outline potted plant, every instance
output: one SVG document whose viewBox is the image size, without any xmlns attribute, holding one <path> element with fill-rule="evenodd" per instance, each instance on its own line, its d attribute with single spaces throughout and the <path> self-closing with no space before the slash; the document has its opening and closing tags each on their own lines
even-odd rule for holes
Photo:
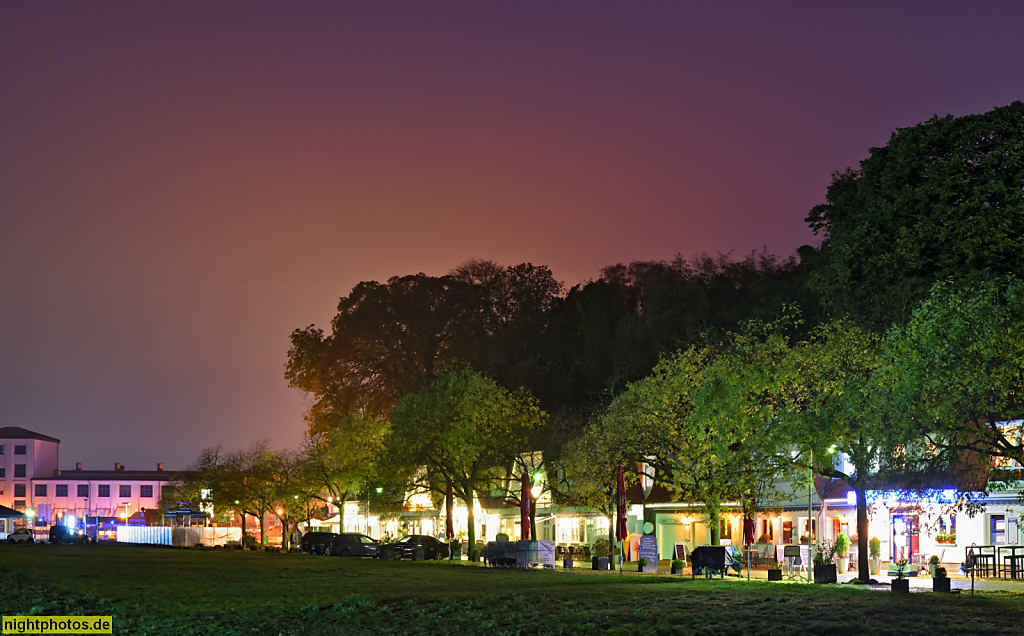
<svg viewBox="0 0 1024 636">
<path fill-rule="evenodd" d="M 638 562 L 638 572 L 644 572 L 648 564 L 648 559 L 645 557 L 641 557 Z"/>
<path fill-rule="evenodd" d="M 850 541 L 848 537 L 843 533 L 839 533 L 836 539 L 834 548 L 836 565 L 838 574 L 846 574 L 848 569 L 848 564 Z"/>
<path fill-rule="evenodd" d="M 876 537 L 872 537 L 869 541 L 869 571 L 870 575 L 878 575 L 880 572 L 880 546 L 881 548 L 880 540 Z"/>
<path fill-rule="evenodd" d="M 837 579 L 836 566 L 833 561 L 835 553 L 835 549 L 830 541 L 826 540 L 817 545 L 816 552 L 814 556 L 814 581 L 819 584 L 836 583 Z"/>
<path fill-rule="evenodd" d="M 769 581 L 782 581 L 782 571 L 780 563 L 774 559 L 768 564 L 768 568 L 767 572 Z"/>
<path fill-rule="evenodd" d="M 933 580 L 933 592 L 944 592 L 949 593 L 951 589 L 950 585 L 951 581 L 947 576 L 946 568 L 937 565 L 934 569 Z"/>
<path fill-rule="evenodd" d="M 908 561 L 905 557 L 895 562 L 895 569 L 897 578 L 891 582 L 891 588 L 893 592 L 905 593 L 909 593 L 909 580 L 905 576 Z"/>
<path fill-rule="evenodd" d="M 601 537 L 594 542 L 592 550 L 592 570 L 609 570 L 609 555 L 611 551 L 611 543 L 607 538 Z"/>
<path fill-rule="evenodd" d="M 939 559 L 937 555 L 932 555 L 929 559 L 929 564 L 930 576 L 935 579 L 936 573 L 936 569 L 939 565 Z"/>
<path fill-rule="evenodd" d="M 671 561 L 671 574 L 682 574 L 684 569 L 684 562 L 680 559 L 675 559 Z"/>
</svg>

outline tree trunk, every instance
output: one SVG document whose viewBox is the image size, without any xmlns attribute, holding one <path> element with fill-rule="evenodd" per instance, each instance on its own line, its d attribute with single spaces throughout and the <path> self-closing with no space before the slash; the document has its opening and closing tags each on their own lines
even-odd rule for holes
<svg viewBox="0 0 1024 636">
<path fill-rule="evenodd" d="M 530 536 L 531 540 L 537 540 L 536 515 L 536 498 L 531 495 L 530 496 L 530 508 L 529 512 L 530 528 Z"/>
<path fill-rule="evenodd" d="M 339 531 L 341 533 L 345 532 L 344 523 L 345 507 L 345 503 L 349 494 L 346 490 L 346 492 L 339 494 L 338 501 Z"/>
<path fill-rule="evenodd" d="M 246 514 L 243 510 L 241 513 L 241 533 L 240 542 L 243 547 L 246 545 L 245 540 L 247 535 L 246 530 Z"/>
<path fill-rule="evenodd" d="M 708 505 L 709 530 L 711 545 L 717 546 L 720 545 L 720 513 L 718 504 Z"/>
<path fill-rule="evenodd" d="M 466 484 L 466 491 L 463 500 L 467 507 L 467 515 L 468 527 L 467 531 L 468 539 L 468 550 L 470 559 L 472 562 L 476 549 L 475 517 L 474 508 L 474 494 L 471 484 Z"/>
<path fill-rule="evenodd" d="M 868 561 L 869 556 L 868 551 L 868 522 L 866 496 L 865 485 L 859 481 L 855 487 L 857 512 L 858 556 L 858 579 L 866 583 L 870 579 L 870 575 Z"/>
<path fill-rule="evenodd" d="M 261 546 L 265 546 L 267 542 L 266 540 L 265 523 L 266 512 L 261 512 L 259 519 L 260 525 L 260 542 Z"/>
</svg>

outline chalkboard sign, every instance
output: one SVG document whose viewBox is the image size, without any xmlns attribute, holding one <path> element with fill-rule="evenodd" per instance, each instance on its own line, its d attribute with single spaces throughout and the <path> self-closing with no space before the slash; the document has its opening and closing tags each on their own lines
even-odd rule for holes
<svg viewBox="0 0 1024 636">
<path fill-rule="evenodd" d="M 683 561 L 685 565 L 686 559 L 686 553 L 685 544 L 681 542 L 676 542 L 674 545 L 674 558 Z"/>
<path fill-rule="evenodd" d="M 648 563 L 644 571 L 647 572 L 657 572 L 658 557 L 657 538 L 653 535 L 642 535 L 639 541 L 639 558 L 646 558 Z"/>
</svg>

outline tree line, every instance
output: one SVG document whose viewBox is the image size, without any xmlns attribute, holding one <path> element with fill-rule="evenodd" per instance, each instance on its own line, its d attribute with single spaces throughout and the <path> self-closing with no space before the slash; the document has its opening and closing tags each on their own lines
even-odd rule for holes
<svg viewBox="0 0 1024 636">
<path fill-rule="evenodd" d="M 516 505 L 521 475 L 538 475 L 556 503 L 610 511 L 615 465 L 626 464 L 634 481 L 643 474 L 687 502 L 701 503 L 714 531 L 720 502 L 740 501 L 751 513 L 774 499 L 779 479 L 805 480 L 808 472 L 843 480 L 857 493 L 859 540 L 866 543 L 865 491 L 884 481 L 921 489 L 952 478 L 966 491 L 982 490 L 1010 462 L 1023 460 L 1020 429 L 996 425 L 1021 418 L 1022 276 L 1024 237 L 1024 103 L 1016 102 L 980 115 L 939 117 L 894 132 L 885 147 L 871 149 L 859 168 L 836 173 L 822 203 L 805 220 L 822 241 L 784 259 L 759 251 L 740 258 L 722 254 L 608 265 L 599 278 L 565 289 L 545 266 L 468 261 L 442 276 L 410 275 L 360 283 L 340 301 L 329 331 L 311 325 L 292 333 L 285 374 L 289 385 L 310 395 L 306 447 L 301 454 L 310 498 L 292 493 L 294 505 L 310 511 L 310 502 L 360 497 L 376 510 L 396 512 L 409 492 L 427 492 L 439 503 L 449 487 L 471 509 L 475 496 L 499 496 Z M 241 454 L 205 453 L 195 468 L 203 476 L 242 473 Z M 282 468 L 274 478 L 246 477 L 243 482 L 293 483 Z M 227 503 L 245 498 L 224 494 Z"/>
</svg>

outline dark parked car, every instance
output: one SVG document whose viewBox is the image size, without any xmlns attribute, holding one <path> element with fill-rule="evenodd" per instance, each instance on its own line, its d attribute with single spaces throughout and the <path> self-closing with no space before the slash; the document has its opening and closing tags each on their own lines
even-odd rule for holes
<svg viewBox="0 0 1024 636">
<path fill-rule="evenodd" d="M 303 535 L 300 542 L 300 551 L 315 555 L 328 555 L 332 541 L 337 535 L 336 533 L 328 532 L 310 532 Z"/>
<path fill-rule="evenodd" d="M 375 556 L 378 542 L 370 537 L 359 533 L 341 533 L 332 540 L 329 553 L 332 556 Z"/>
<path fill-rule="evenodd" d="M 91 540 L 89 536 L 75 529 L 62 525 L 51 525 L 49 531 L 49 542 L 55 544 L 88 544 Z"/>
<path fill-rule="evenodd" d="M 449 549 L 447 545 L 430 536 L 422 535 L 408 535 L 393 543 L 377 545 L 376 558 L 381 558 L 388 549 L 394 549 L 394 558 L 399 559 L 405 558 L 414 559 L 414 551 L 418 548 L 424 548 L 424 559 L 431 560 L 449 558 Z"/>
</svg>

